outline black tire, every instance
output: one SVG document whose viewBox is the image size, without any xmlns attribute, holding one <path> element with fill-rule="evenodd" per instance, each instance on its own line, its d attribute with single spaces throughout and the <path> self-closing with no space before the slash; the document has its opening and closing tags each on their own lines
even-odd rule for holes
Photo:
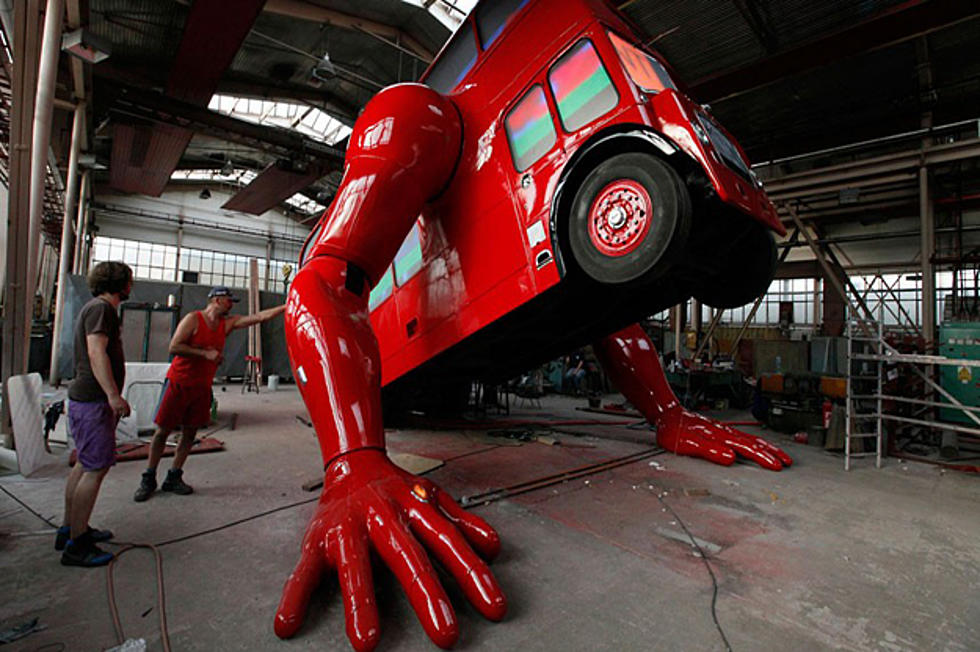
<svg viewBox="0 0 980 652">
<path fill-rule="evenodd" d="M 736 241 L 718 267 L 716 272 L 701 282 L 693 295 L 695 299 L 713 308 L 728 309 L 743 306 L 753 301 L 767 291 L 775 273 L 778 261 L 777 250 L 772 233 L 760 224 L 752 224 L 744 235 Z"/>
<path fill-rule="evenodd" d="M 627 153 L 614 156 L 599 165 L 588 174 L 575 196 L 567 223 L 567 237 L 574 263 L 588 278 L 603 284 L 618 285 L 630 283 L 642 284 L 657 278 L 667 271 L 683 251 L 690 228 L 691 216 L 691 199 L 683 181 L 669 165 L 657 157 L 643 153 Z M 589 232 L 590 212 L 594 203 L 607 187 L 619 181 L 638 184 L 645 190 L 652 205 L 652 217 L 648 217 L 648 230 L 631 242 L 631 247 L 626 253 L 612 255 L 600 249 Z"/>
</svg>

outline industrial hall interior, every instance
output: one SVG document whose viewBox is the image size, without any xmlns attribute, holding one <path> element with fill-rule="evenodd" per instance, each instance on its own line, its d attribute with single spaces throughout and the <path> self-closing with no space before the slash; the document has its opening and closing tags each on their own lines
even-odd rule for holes
<svg viewBox="0 0 980 652">
<path fill-rule="evenodd" d="M 0 636 L 0 649 L 13 651 L 586 650 L 971 652 L 980 646 L 980 3 L 965 0 L 234 0 L 0 0 Z"/>
</svg>

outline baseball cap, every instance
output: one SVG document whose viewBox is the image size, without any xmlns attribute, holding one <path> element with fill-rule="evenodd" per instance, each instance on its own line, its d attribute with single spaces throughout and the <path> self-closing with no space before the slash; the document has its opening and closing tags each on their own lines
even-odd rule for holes
<svg viewBox="0 0 980 652">
<path fill-rule="evenodd" d="M 208 293 L 208 298 L 221 297 L 227 297 L 236 303 L 240 301 L 239 298 L 234 296 L 229 288 L 225 286 L 215 286 Z"/>
</svg>

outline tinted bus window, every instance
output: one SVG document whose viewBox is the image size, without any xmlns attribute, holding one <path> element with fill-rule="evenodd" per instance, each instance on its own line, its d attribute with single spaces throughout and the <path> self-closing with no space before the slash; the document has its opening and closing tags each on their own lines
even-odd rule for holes
<svg viewBox="0 0 980 652">
<path fill-rule="evenodd" d="M 563 126 L 569 132 L 574 131 L 591 122 L 618 105 L 618 94 L 598 55 L 589 40 L 583 40 L 574 46 L 554 64 L 549 75 L 549 80 Z"/>
<path fill-rule="evenodd" d="M 667 88 L 675 90 L 677 89 L 666 70 L 658 60 L 624 40 L 614 33 L 610 32 L 609 35 L 623 65 L 633 82 L 641 89 L 650 92 L 658 92 Z"/>
<path fill-rule="evenodd" d="M 549 151 L 556 141 L 556 134 L 543 90 L 540 85 L 533 86 L 510 112 L 505 119 L 505 126 L 515 165 L 518 171 L 523 171 Z"/>
<path fill-rule="evenodd" d="M 428 86 L 441 93 L 448 93 L 458 84 L 472 67 L 477 57 L 477 50 L 470 25 L 466 23 L 462 27 L 431 70 L 425 81 Z"/>
<path fill-rule="evenodd" d="M 422 266 L 422 253 L 420 237 L 420 232 L 417 222 L 412 229 L 396 254 L 393 265 L 394 265 L 395 279 L 398 284 L 402 285 L 418 272 Z"/>
<path fill-rule="evenodd" d="M 393 275 L 392 268 L 390 265 L 370 293 L 369 298 L 369 311 L 372 311 L 393 293 Z"/>
<path fill-rule="evenodd" d="M 497 1 L 484 2 L 477 8 L 476 19 L 477 29 L 483 49 L 487 49 L 502 31 L 509 18 L 516 13 L 527 4 L 528 0 L 495 0 Z"/>
</svg>

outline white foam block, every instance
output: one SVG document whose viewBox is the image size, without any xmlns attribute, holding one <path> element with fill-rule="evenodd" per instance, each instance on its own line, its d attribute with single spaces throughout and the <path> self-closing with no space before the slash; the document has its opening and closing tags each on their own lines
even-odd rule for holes
<svg viewBox="0 0 980 652">
<path fill-rule="evenodd" d="M 21 475 L 28 477 L 44 466 L 57 463 L 59 459 L 45 451 L 43 439 L 42 388 L 41 376 L 37 373 L 10 377 L 7 382 L 7 395 L 10 401 L 10 409 L 18 464 Z"/>
<path fill-rule="evenodd" d="M 122 392 L 123 397 L 130 403 L 133 413 L 129 418 L 120 421 L 119 433 L 126 439 L 133 437 L 141 429 L 154 427 L 153 420 L 170 363 L 126 363 L 126 376 Z"/>
</svg>

